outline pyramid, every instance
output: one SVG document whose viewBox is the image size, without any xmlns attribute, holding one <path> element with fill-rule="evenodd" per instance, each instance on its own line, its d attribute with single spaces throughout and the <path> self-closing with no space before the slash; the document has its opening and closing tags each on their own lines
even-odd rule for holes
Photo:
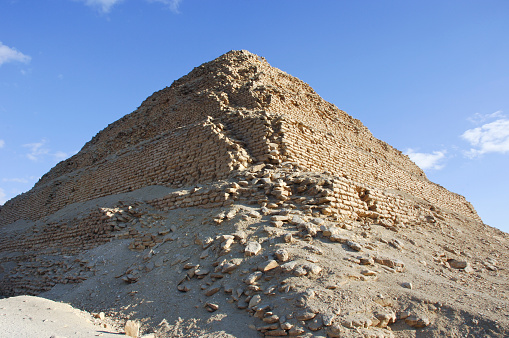
<svg viewBox="0 0 509 338">
<path fill-rule="evenodd" d="M 279 164 L 291 161 L 310 171 L 327 172 L 343 178 L 348 188 L 338 193 L 339 200 L 350 203 L 334 203 L 333 209 L 345 214 L 355 213 L 388 216 L 393 220 L 399 216 L 404 221 L 417 212 L 392 204 L 382 195 L 385 190 L 397 190 L 424 200 L 462 216 L 481 221 L 474 209 L 462 196 L 455 194 L 428 180 L 422 170 L 401 152 L 374 137 L 362 123 L 322 99 L 305 83 L 269 65 L 264 59 L 245 51 L 233 51 L 199 67 L 175 82 L 171 86 L 153 94 L 134 112 L 113 123 L 99 133 L 76 155 L 62 162 L 41 178 L 32 190 L 6 203 L 0 212 L 0 224 L 8 224 L 20 219 L 36 220 L 53 213 L 67 205 L 153 185 L 176 187 L 207 182 L 228 177 L 235 170 L 241 170 L 257 163 Z"/>
<path fill-rule="evenodd" d="M 97 288 L 98 274 L 109 280 L 109 294 L 117 292 L 118 300 L 104 300 L 101 305 L 122 318 L 128 316 L 126 309 L 160 293 L 140 286 L 170 281 L 175 302 L 168 309 L 161 304 L 156 316 L 146 304 L 137 313 L 146 326 L 162 336 L 198 335 L 255 336 L 313 335 L 344 336 L 408 336 L 418 331 L 440 337 L 448 326 L 459 335 L 472 334 L 503 335 L 508 333 L 508 318 L 500 314 L 508 307 L 509 283 L 500 279 L 506 270 L 500 258 L 509 252 L 508 235 L 485 225 L 467 199 L 428 180 L 423 171 L 401 152 L 373 136 L 362 123 L 321 98 L 309 85 L 269 65 L 266 59 L 245 51 L 231 51 L 192 70 L 189 74 L 147 98 L 138 109 L 103 129 L 74 156 L 61 162 L 43 176 L 31 190 L 12 199 L 0 208 L 0 296 L 29 294 L 67 301 L 89 310 L 98 310 L 94 298 L 103 293 L 91 289 Z M 216 320 L 216 324 L 184 329 L 174 313 L 187 314 L 190 321 L 221 312 L 240 322 L 253 321 L 247 332 L 230 321 Z M 468 287 L 470 297 L 481 297 L 485 305 L 467 307 L 458 299 L 447 303 L 440 296 L 450 296 L 450 285 Z M 118 299 L 144 296 L 120 307 Z M 480 280 L 500 286 L 487 292 Z M 499 308 L 490 315 L 478 313 L 494 306 Z M 108 269 L 99 259 L 111 259 Z M 422 281 L 420 290 L 412 286 Z M 200 304 L 189 310 L 192 302 Z"/>
</svg>

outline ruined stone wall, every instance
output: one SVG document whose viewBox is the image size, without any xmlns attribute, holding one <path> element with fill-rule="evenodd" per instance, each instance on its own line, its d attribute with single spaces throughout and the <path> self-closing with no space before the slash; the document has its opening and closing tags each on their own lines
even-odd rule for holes
<svg viewBox="0 0 509 338">
<path fill-rule="evenodd" d="M 45 223 L 40 221 L 20 232 L 0 237 L 0 296 L 10 296 L 24 294 L 36 295 L 48 290 L 57 284 L 79 283 L 91 276 L 91 267 L 87 261 L 81 261 L 75 257 L 87 250 L 92 249 L 115 239 L 132 239 L 130 248 L 134 250 L 142 250 L 173 238 L 166 236 L 170 230 L 157 233 L 136 230 L 132 225 L 139 221 L 143 213 L 138 207 L 128 205 L 123 207 L 94 209 L 84 216 L 72 219 Z M 224 185 L 217 184 L 203 188 L 197 188 L 190 190 L 179 190 L 151 203 L 163 209 L 171 203 L 171 209 L 189 207 L 198 207 L 207 208 L 224 206 L 228 201 L 230 195 L 226 193 Z"/>
<path fill-rule="evenodd" d="M 225 177 L 234 169 L 244 168 L 251 160 L 246 151 L 226 135 L 220 127 L 209 120 L 161 135 L 153 139 L 110 156 L 92 166 L 81 169 L 38 186 L 26 193 L 6 203 L 0 213 L 0 224 L 5 225 L 20 219 L 36 220 L 51 214 L 69 204 L 134 190 L 151 185 L 175 186 L 208 181 Z"/>
<path fill-rule="evenodd" d="M 29 228 L 26 232 L 17 235 L 0 238 L 0 271 L 1 281 L 0 294 L 6 296 L 25 294 L 35 295 L 48 290 L 56 284 L 79 283 L 87 278 L 83 276 L 68 273 L 73 266 L 81 264 L 73 259 L 65 259 L 82 252 L 108 242 L 112 236 L 113 228 L 105 220 L 99 211 L 94 211 L 83 219 L 57 222 L 53 222 Z"/>
<path fill-rule="evenodd" d="M 311 170 L 320 172 L 327 171 L 336 175 L 344 175 L 354 181 L 361 182 L 367 186 L 383 189 L 397 189 L 430 202 L 439 206 L 479 221 L 481 220 L 471 205 L 463 196 L 453 193 L 438 185 L 429 181 L 425 178 L 414 174 L 411 166 L 400 167 L 391 158 L 382 160 L 376 153 L 366 152 L 347 141 L 335 136 L 330 132 L 324 132 L 320 130 L 307 128 L 299 122 L 285 119 L 281 127 L 283 134 L 281 146 L 284 158 L 294 161 Z M 369 148 L 369 144 L 363 146 Z"/>
</svg>

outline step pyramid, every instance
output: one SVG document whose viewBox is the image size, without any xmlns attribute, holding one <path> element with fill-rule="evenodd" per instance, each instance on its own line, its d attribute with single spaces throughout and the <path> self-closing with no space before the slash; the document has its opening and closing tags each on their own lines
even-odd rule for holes
<svg viewBox="0 0 509 338">
<path fill-rule="evenodd" d="M 331 211 L 343 214 L 387 218 L 393 221 L 404 221 L 424 215 L 423 211 L 394 203 L 399 192 L 425 200 L 436 207 L 446 209 L 459 215 L 481 221 L 474 209 L 463 197 L 427 180 L 425 173 L 405 155 L 384 142 L 376 139 L 362 123 L 322 99 L 305 83 L 271 66 L 262 58 L 245 51 L 233 51 L 202 65 L 164 89 L 153 94 L 134 112 L 113 123 L 96 135 L 78 154 L 60 163 L 42 178 L 32 190 L 6 203 L 0 211 L 0 223 L 7 224 L 20 219 L 36 220 L 53 213 L 69 204 L 129 191 L 152 185 L 160 185 L 174 187 L 203 183 L 226 178 L 235 170 L 241 170 L 258 163 L 269 163 L 275 165 L 291 162 L 311 171 L 326 172 L 340 177 L 344 188 L 338 187 Z M 389 197 L 390 189 L 396 192 Z"/>
<path fill-rule="evenodd" d="M 136 318 L 162 336 L 205 335 L 245 336 L 326 335 L 332 337 L 349 336 L 407 336 L 416 330 L 440 337 L 451 327 L 459 334 L 508 334 L 508 319 L 500 313 L 508 309 L 509 281 L 500 279 L 507 263 L 499 260 L 509 252 L 508 235 L 485 225 L 466 199 L 428 180 L 423 171 L 404 154 L 372 135 L 362 123 L 321 98 L 307 84 L 269 65 L 265 59 L 246 51 L 231 51 L 192 70 L 189 74 L 147 98 L 138 109 L 106 127 L 72 157 L 54 166 L 31 190 L 12 199 L 0 208 L 0 295 L 40 294 L 51 299 L 67 301 L 91 311 L 106 307 L 115 318 Z M 464 299 L 449 299 L 457 284 L 468 290 L 470 297 L 480 297 L 475 306 L 465 306 Z M 495 283 L 501 288 L 485 290 L 486 282 Z M 221 313 L 232 320 L 211 320 Z M 495 305 L 500 310 L 484 315 Z"/>
</svg>

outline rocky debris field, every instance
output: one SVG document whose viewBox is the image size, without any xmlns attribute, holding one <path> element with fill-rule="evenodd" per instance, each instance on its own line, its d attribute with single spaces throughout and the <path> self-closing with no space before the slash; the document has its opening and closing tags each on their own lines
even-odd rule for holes
<svg viewBox="0 0 509 338">
<path fill-rule="evenodd" d="M 115 202 L 102 209 L 117 227 L 115 239 L 71 258 L 79 263 L 67 273 L 81 276 L 81 283 L 57 284 L 41 296 L 96 313 L 102 312 L 122 327 L 127 320 L 140 322 L 142 333 L 162 337 L 194 336 L 235 337 L 283 336 L 364 337 L 461 337 L 465 336 L 500 337 L 509 335 L 509 281 L 507 277 L 509 244 L 508 235 L 492 228 L 460 218 L 443 210 L 435 213 L 437 217 L 413 225 L 363 217 L 355 219 L 323 213 L 319 201 L 328 184 L 328 175 L 270 167 L 256 173 L 245 172 L 227 182 L 239 196 L 231 205 L 217 208 L 176 208 L 167 211 L 149 204 L 154 196 L 147 195 Z M 284 184 L 290 175 L 299 176 L 292 187 Z M 255 198 L 254 188 L 262 191 L 266 199 Z M 286 189 L 292 191 L 291 198 L 284 198 Z"/>
</svg>

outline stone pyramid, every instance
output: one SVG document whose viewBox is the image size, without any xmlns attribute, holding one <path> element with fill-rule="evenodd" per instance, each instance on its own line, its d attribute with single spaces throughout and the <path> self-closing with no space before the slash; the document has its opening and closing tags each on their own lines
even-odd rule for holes
<svg viewBox="0 0 509 338">
<path fill-rule="evenodd" d="M 155 330 L 160 336 L 218 336 L 301 335 L 356 336 L 413 336 L 418 331 L 441 337 L 448 325 L 459 334 L 508 334 L 508 319 L 496 311 L 491 315 L 475 315 L 496 306 L 508 310 L 508 280 L 500 281 L 501 270 L 508 276 L 499 256 L 508 257 L 508 235 L 484 225 L 469 201 L 428 180 L 422 170 L 401 152 L 373 136 L 362 123 L 321 98 L 305 83 L 269 65 L 265 59 L 245 51 L 231 51 L 201 66 L 145 100 L 139 108 L 99 132 L 79 153 L 53 167 L 30 191 L 11 199 L 0 210 L 0 295 L 41 294 L 49 298 L 68 301 L 89 311 L 107 307 L 113 317 L 141 319 L 147 330 Z M 470 287 L 466 292 L 475 298 L 484 290 L 481 280 L 496 282 L 504 292 L 481 297 L 485 304 L 466 308 L 459 299 L 445 304 L 451 292 L 447 287 Z M 175 300 L 169 308 L 158 300 L 159 311 L 145 304 L 132 314 L 127 309 L 168 291 Z M 245 323 L 247 331 L 230 320 L 206 322 L 219 313 Z M 202 324 L 184 328 L 177 313 Z M 107 282 L 108 287 L 98 292 L 97 285 Z M 162 283 L 164 287 L 145 288 L 150 284 Z M 412 283 L 422 285 L 414 291 Z M 156 326 L 163 318 L 167 324 Z M 488 242 L 491 250 L 483 251 Z"/>
<path fill-rule="evenodd" d="M 330 200 L 330 213 L 386 218 L 391 221 L 406 221 L 432 215 L 428 210 L 415 210 L 413 206 L 396 204 L 390 199 L 398 199 L 397 194 L 387 195 L 386 190 L 396 190 L 427 201 L 436 207 L 446 209 L 459 215 L 480 221 L 473 207 L 463 198 L 426 179 L 424 172 L 398 150 L 375 138 L 363 124 L 322 99 L 305 83 L 269 65 L 264 59 L 246 51 L 233 51 L 202 65 L 164 89 L 153 94 L 134 112 L 113 123 L 96 135 L 77 155 L 60 163 L 41 179 L 32 190 L 6 203 L 0 213 L 0 223 L 7 224 L 20 219 L 36 220 L 49 215 L 70 204 L 133 190 L 152 185 L 175 187 L 203 183 L 226 178 L 235 170 L 241 170 L 258 163 L 269 163 L 275 165 L 286 163 L 296 164 L 309 171 L 326 172 L 339 177 L 338 186 Z"/>
</svg>

